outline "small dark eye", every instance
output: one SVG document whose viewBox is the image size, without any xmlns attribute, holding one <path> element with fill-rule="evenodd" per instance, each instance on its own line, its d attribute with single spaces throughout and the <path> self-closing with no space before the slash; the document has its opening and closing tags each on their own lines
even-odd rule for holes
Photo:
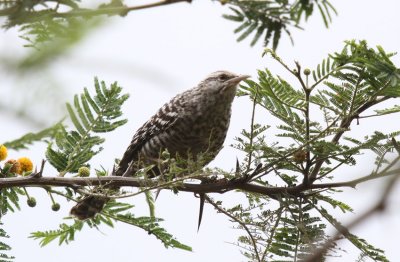
<svg viewBox="0 0 400 262">
<path fill-rule="evenodd" d="M 221 81 L 225 81 L 229 79 L 229 76 L 225 74 L 221 74 L 223 75 L 220 75 L 218 79 Z"/>
</svg>

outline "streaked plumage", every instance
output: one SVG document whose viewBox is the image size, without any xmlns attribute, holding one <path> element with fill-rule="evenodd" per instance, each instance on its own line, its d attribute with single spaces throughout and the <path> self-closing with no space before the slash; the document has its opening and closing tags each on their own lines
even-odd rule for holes
<svg viewBox="0 0 400 262">
<path fill-rule="evenodd" d="M 145 165 L 155 163 L 161 154 L 166 148 L 172 157 L 177 154 L 184 159 L 190 156 L 194 158 L 200 153 L 206 153 L 208 159 L 204 165 L 211 161 L 218 153 L 222 147 L 229 125 L 231 113 L 231 107 L 236 91 L 237 84 L 249 76 L 241 76 L 225 71 L 218 71 L 211 74 L 195 87 L 176 96 L 160 108 L 156 114 L 152 117 L 135 133 L 114 174 L 118 176 L 133 176 L 137 170 Z M 89 196 L 82 200 L 71 210 L 71 214 L 81 219 L 90 218 L 100 211 L 107 199 Z M 158 175 L 160 171 L 154 168 L 149 176 Z"/>
</svg>

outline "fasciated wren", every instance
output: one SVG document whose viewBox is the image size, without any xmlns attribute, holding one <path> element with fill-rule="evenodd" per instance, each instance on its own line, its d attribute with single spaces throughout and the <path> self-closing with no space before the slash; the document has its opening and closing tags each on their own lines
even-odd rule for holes
<svg viewBox="0 0 400 262">
<path fill-rule="evenodd" d="M 147 165 L 155 164 L 160 157 L 160 153 L 167 150 L 173 157 L 177 155 L 182 159 L 190 157 L 195 161 L 199 154 L 207 153 L 207 158 L 201 165 L 207 165 L 219 152 L 224 142 L 230 122 L 231 112 L 231 106 L 234 99 L 238 83 L 250 76 L 244 75 L 239 75 L 226 71 L 218 71 L 209 75 L 195 87 L 177 95 L 159 109 L 142 127 L 137 130 L 117 167 L 111 175 L 122 176 L 133 176 L 137 170 Z M 71 213 L 79 219 L 85 219 L 93 217 L 96 213 L 100 212 L 108 198 L 95 196 L 86 196 L 72 208 Z M 149 176 L 157 176 L 160 171 L 155 166 Z"/>
</svg>

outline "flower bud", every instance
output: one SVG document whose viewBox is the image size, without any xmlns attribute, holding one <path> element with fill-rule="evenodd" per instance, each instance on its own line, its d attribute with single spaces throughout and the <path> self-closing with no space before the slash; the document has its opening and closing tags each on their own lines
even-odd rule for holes
<svg viewBox="0 0 400 262">
<path fill-rule="evenodd" d="M 79 168 L 78 171 L 78 176 L 83 177 L 88 177 L 90 174 L 90 169 L 88 167 L 84 166 L 83 166 Z"/>
<path fill-rule="evenodd" d="M 21 174 L 22 170 L 21 172 L 21 166 L 19 162 L 13 159 L 11 159 L 7 161 L 6 160 L 5 167 L 10 169 L 7 170 L 11 173 L 17 174 Z"/>
<path fill-rule="evenodd" d="M 36 199 L 32 197 L 30 197 L 27 199 L 27 203 L 29 207 L 35 207 L 36 205 Z"/>
<path fill-rule="evenodd" d="M 60 204 L 58 203 L 53 203 L 51 209 L 56 212 L 59 211 L 60 207 Z"/>
<path fill-rule="evenodd" d="M 171 158 L 170 157 L 170 152 L 169 154 L 168 150 L 164 150 L 162 153 L 162 158 L 167 159 Z"/>
</svg>

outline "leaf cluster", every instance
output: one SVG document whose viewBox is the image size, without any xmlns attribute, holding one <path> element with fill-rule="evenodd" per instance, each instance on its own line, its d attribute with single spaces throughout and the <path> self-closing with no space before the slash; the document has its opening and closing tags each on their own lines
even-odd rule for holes
<svg viewBox="0 0 400 262">
<path fill-rule="evenodd" d="M 16 188 L 5 188 L 0 190 L 0 218 L 4 215 L 9 211 L 14 212 L 21 209 L 20 206 L 19 202 L 20 200 L 19 196 L 21 195 L 25 195 L 24 191 L 20 188 L 14 187 Z"/>
<path fill-rule="evenodd" d="M 325 232 L 326 226 L 313 210 L 313 205 L 303 198 L 295 199 L 288 197 L 281 198 L 278 206 L 267 204 L 271 200 L 261 197 L 254 201 L 250 202 L 248 208 L 242 205 L 238 205 L 232 208 L 225 210 L 235 217 L 236 222 L 240 221 L 237 228 L 242 230 L 246 227 L 247 232 L 251 232 L 251 235 L 241 236 L 236 244 L 242 249 L 242 254 L 252 261 L 289 261 L 299 259 L 304 259 L 311 254 L 317 248 L 325 242 L 328 237 Z M 337 246 L 332 246 L 332 250 L 336 247 Z"/>
<path fill-rule="evenodd" d="M 276 50 L 283 31 L 285 32 L 293 42 L 290 31 L 293 28 L 301 29 L 300 24 L 303 16 L 307 20 L 312 14 L 315 8 L 317 7 L 323 19 L 325 26 L 328 27 L 332 19 L 332 13 L 336 14 L 336 10 L 329 1 L 325 0 L 308 1 L 300 0 L 291 1 L 287 0 L 282 0 L 272 1 L 268 0 L 256 1 L 247 1 L 233 0 L 228 2 L 232 14 L 224 14 L 224 18 L 241 24 L 233 31 L 239 35 L 236 41 L 241 41 L 254 33 L 250 46 L 254 46 L 262 38 L 265 47 L 272 41 L 272 48 Z"/>
<path fill-rule="evenodd" d="M 75 130 L 67 131 L 64 127 L 57 135 L 54 143 L 50 143 L 47 150 L 46 155 L 47 160 L 60 172 L 64 174 L 68 172 L 77 172 L 79 167 L 83 166 L 95 155 L 101 151 L 101 145 L 105 140 L 96 134 L 109 132 L 114 130 L 128 121 L 125 119 L 121 119 L 122 114 L 121 105 L 130 97 L 126 94 L 121 94 L 122 89 L 114 82 L 108 89 L 104 82 L 100 82 L 95 78 L 95 85 L 96 95 L 92 97 L 86 87 L 83 94 L 74 96 L 73 106 L 67 102 L 67 109 L 71 120 L 74 126 Z"/>
<path fill-rule="evenodd" d="M 116 15 L 125 16 L 128 12 L 133 10 L 153 7 L 149 6 L 127 7 L 122 0 L 113 0 L 108 3 L 100 4 L 97 8 L 87 9 L 77 0 L 36 1 L 24 0 L 15 1 L 1 0 L 0 5 L 0 16 L 7 16 L 4 26 L 8 28 L 21 25 L 22 37 L 29 43 L 25 46 L 38 48 L 41 44 L 61 38 L 68 39 L 69 42 L 81 38 L 76 36 L 82 33 L 82 29 L 89 20 L 96 16 L 105 15 Z M 292 40 L 290 31 L 292 27 L 301 29 L 300 24 L 303 19 L 307 20 L 317 8 L 323 19 L 324 25 L 328 27 L 332 19 L 332 14 L 336 14 L 336 10 L 329 1 L 325 0 L 260 0 L 233 0 L 227 1 L 221 0 L 221 4 L 229 6 L 232 14 L 225 14 L 224 18 L 241 24 L 234 32 L 239 34 L 238 41 L 245 39 L 251 34 L 255 32 L 251 45 L 255 45 L 259 39 L 263 39 L 265 47 L 272 41 L 272 46 L 275 50 L 284 31 Z M 167 1 L 158 3 L 153 6 L 164 5 L 180 1 Z M 54 44 L 50 53 L 61 52 Z"/>
<path fill-rule="evenodd" d="M 8 149 L 19 150 L 24 149 L 28 149 L 28 146 L 33 144 L 35 142 L 40 142 L 38 141 L 47 142 L 53 139 L 60 131 L 63 127 L 62 121 L 48 128 L 42 130 L 38 132 L 34 133 L 33 132 L 26 134 L 19 138 L 8 142 L 4 142 L 3 145 L 7 147 Z"/>
<path fill-rule="evenodd" d="M 392 61 L 393 53 L 386 53 L 381 47 L 371 48 L 363 41 L 346 41 L 344 49 L 332 54 L 313 70 L 302 70 L 299 63 L 295 64 L 296 68 L 286 65 L 273 50 L 265 50 L 297 80 L 295 84 L 274 74 L 267 69 L 258 71 L 258 81 L 248 80 L 240 89 L 240 95 L 250 97 L 254 104 L 254 110 L 258 105 L 267 116 L 276 118 L 279 122 L 275 129 L 255 123 L 255 110 L 253 114 L 250 130 L 244 130 L 236 139 L 235 147 L 247 154 L 242 163 L 237 162 L 235 175 L 217 171 L 213 175 L 225 177 L 218 182 L 236 185 L 235 180 L 270 189 L 281 189 L 277 194 L 246 193 L 247 205 L 241 204 L 229 209 L 223 209 L 221 203 L 214 204 L 247 233 L 238 239 L 237 245 L 243 248 L 243 253 L 249 260 L 305 260 L 317 249 L 330 242 L 325 228 L 330 225 L 338 229 L 348 241 L 361 251 L 361 256 L 371 258 L 377 261 L 387 261 L 382 250 L 371 245 L 365 240 L 353 234 L 336 220 L 333 209 L 345 212 L 353 211 L 350 206 L 331 196 L 340 192 L 328 187 L 312 187 L 321 182 L 330 185 L 340 167 L 356 164 L 360 153 L 371 152 L 376 154 L 376 168 L 366 180 L 391 175 L 387 171 L 396 164 L 398 160 L 390 161 L 393 152 L 400 152 L 397 142 L 400 130 L 385 133 L 379 130 L 371 130 L 362 138 L 352 132 L 352 126 L 357 120 L 362 124 L 364 118 L 378 117 L 399 112 L 399 106 L 380 109 L 381 102 L 400 98 L 399 70 Z M 100 151 L 104 139 L 98 134 L 114 130 L 127 122 L 122 117 L 121 107 L 129 96 L 121 94 L 122 89 L 115 83 L 109 87 L 95 79 L 95 94 L 91 95 L 87 89 L 66 106 L 73 126 L 71 130 L 60 123 L 42 133 L 31 134 L 10 143 L 15 148 L 23 148 L 26 143 L 41 140 L 50 142 L 45 157 L 63 175 L 77 171 L 79 167 L 89 165 L 89 160 Z M 75 234 L 86 226 L 97 229 L 104 224 L 112 227 L 118 221 L 137 227 L 156 237 L 167 247 L 191 250 L 189 246 L 181 243 L 160 226 L 162 219 L 155 217 L 155 201 L 149 190 L 154 189 L 154 182 L 152 187 L 146 187 L 146 172 L 154 167 L 150 166 L 138 173 L 137 179 L 143 179 L 140 190 L 130 195 L 145 193 L 149 209 L 149 216 L 137 216 L 132 212 L 133 206 L 113 200 L 108 202 L 102 212 L 93 219 L 62 224 L 55 230 L 33 233 L 31 237 L 39 240 L 42 246 L 58 239 L 59 244 L 68 243 L 75 239 Z M 166 170 L 174 176 L 164 177 L 163 186 L 171 188 L 177 193 L 177 188 L 189 172 L 192 178 L 211 183 L 216 181 L 207 181 L 196 172 L 203 163 L 170 157 L 169 152 L 161 152 L 158 169 Z M 88 192 L 89 184 L 84 188 L 65 189 L 65 193 L 45 188 L 75 202 L 85 195 L 104 194 L 112 199 L 123 195 L 109 185 L 101 185 Z M 0 199 L 4 211 L 19 209 L 19 195 L 25 194 L 17 189 L 2 189 Z M 325 257 L 339 250 L 334 241 L 324 252 Z M 108 174 L 103 167 L 96 175 L 102 176 Z M 198 157 L 207 162 L 209 156 L 205 155 Z M 276 132 L 275 137 L 269 132 Z"/>
<path fill-rule="evenodd" d="M 127 94 L 121 94 L 122 89 L 115 83 L 109 87 L 95 79 L 95 95 L 91 95 L 86 87 L 80 96 L 76 95 L 72 104 L 67 103 L 67 110 L 74 128 L 68 132 L 67 126 L 61 126 L 53 142 L 48 145 L 46 156 L 50 164 L 54 166 L 62 176 L 68 173 L 73 173 L 83 166 L 95 155 L 101 151 L 101 144 L 105 141 L 98 134 L 112 131 L 126 123 L 127 119 L 122 119 L 121 107 L 128 98 Z M 146 190 L 146 197 L 150 211 L 150 217 L 144 216 L 137 217 L 129 211 L 133 206 L 129 204 L 113 201 L 108 201 L 100 214 L 91 219 L 83 221 L 74 220 L 72 224 L 63 223 L 55 230 L 33 232 L 31 237 L 40 241 L 40 245 L 44 246 L 55 240 L 60 244 L 67 243 L 75 239 L 75 234 L 83 229 L 85 225 L 89 227 L 98 229 L 102 224 L 113 227 L 115 222 L 119 221 L 142 229 L 153 235 L 163 243 L 165 247 L 177 248 L 190 251 L 190 247 L 178 241 L 160 225 L 161 219 L 155 217 L 154 200 L 150 193 Z M 93 188 L 92 193 L 110 196 L 119 195 L 118 190 L 105 187 Z M 76 197 L 74 192 L 66 188 L 66 193 L 52 190 L 50 191 L 68 199 L 78 201 L 80 197 Z M 95 171 L 97 176 L 103 176 L 108 173 L 103 168 Z M 84 192 L 78 191 L 79 196 L 85 196 Z M 168 156 L 165 161 L 170 161 Z"/>
<path fill-rule="evenodd" d="M 302 72 L 300 64 L 296 62 L 295 69 L 287 65 L 271 50 L 265 50 L 297 80 L 296 86 L 278 76 L 274 76 L 268 69 L 258 71 L 258 81 L 247 80 L 245 85 L 241 86 L 240 95 L 247 95 L 268 113 L 268 118 L 272 116 L 280 122 L 276 127 L 276 137 L 284 139 L 285 145 L 278 141 L 271 141 L 271 137 L 268 133 L 272 128 L 259 133 L 260 125 L 254 123 L 249 132 L 244 130 L 235 147 L 245 152 L 247 156 L 242 165 L 248 174 L 256 170 L 249 180 L 260 185 L 280 184 L 287 187 L 307 186 L 316 182 L 325 182 L 334 179 L 339 167 L 356 164 L 360 154 L 368 152 L 376 155 L 376 166 L 372 174 L 388 171 L 398 161 L 389 159 L 396 151 L 396 140 L 400 134 L 400 129 L 385 133 L 379 130 L 372 130 L 362 138 L 352 132 L 352 124 L 357 121 L 362 125 L 364 117 L 378 117 L 399 112 L 399 106 L 383 109 L 378 107 L 383 101 L 400 98 L 399 70 L 392 61 L 393 53 L 387 53 L 382 47 L 370 48 L 365 41 L 347 41 L 341 51 L 332 54 L 312 71 L 307 69 Z M 260 253 L 266 253 L 270 259 L 305 259 L 327 242 L 326 224 L 342 229 L 326 205 L 347 212 L 352 210 L 348 205 L 331 197 L 335 190 L 330 189 L 325 191 L 317 190 L 307 190 L 299 195 L 278 195 L 273 199 L 279 204 L 278 208 L 265 215 L 265 221 L 259 224 L 254 222 L 263 217 L 263 211 L 251 213 L 247 219 L 252 237 L 244 236 L 238 241 L 246 246 L 246 256 L 253 259 Z M 363 255 L 378 261 L 386 261 L 383 251 L 374 247 L 358 236 L 349 233 L 344 235 Z M 331 248 L 325 251 L 325 257 L 338 248 L 333 243 Z M 258 246 L 253 244 L 252 239 L 266 241 Z M 246 207 L 230 213 L 245 212 Z M 248 165 L 249 156 L 253 156 L 254 161 Z M 376 115 L 367 115 L 374 109 Z M 256 168 L 260 163 L 265 167 L 260 169 Z"/>
<path fill-rule="evenodd" d="M 4 238 L 9 238 L 9 235 L 3 230 L 5 229 L 0 228 L 0 262 L 9 262 L 14 261 L 14 260 L 15 257 L 2 252 L 7 252 L 12 249 L 11 248 L 9 245 L 4 242 L 3 241 Z M 0 221 L 0 226 L 4 225 L 1 222 Z"/>
<path fill-rule="evenodd" d="M 40 245 L 44 246 L 58 239 L 58 245 L 67 244 L 75 239 L 76 233 L 82 231 L 85 226 L 99 230 L 100 225 L 106 225 L 113 228 L 115 222 L 122 222 L 142 229 L 148 232 L 148 234 L 154 236 L 163 243 L 166 248 L 170 247 L 184 250 L 191 251 L 191 247 L 181 243 L 177 240 L 163 228 L 159 224 L 164 220 L 151 216 L 149 217 L 145 216 L 137 217 L 132 213 L 128 211 L 135 206 L 125 203 L 113 201 L 108 201 L 102 212 L 92 219 L 82 221 L 74 219 L 72 224 L 62 223 L 59 227 L 59 229 L 33 232 L 30 237 L 37 240 L 40 240 Z"/>
<path fill-rule="evenodd" d="M 28 0 L 12 1 L 2 0 L 0 3 L 0 14 L 7 17 L 4 27 L 9 28 L 18 25 L 35 22 L 35 20 L 39 20 L 45 17 L 50 17 L 60 9 L 61 10 L 65 9 L 69 10 L 78 8 L 79 1 L 72 0 L 52 1 L 48 0 L 42 1 L 26 1 Z"/>
<path fill-rule="evenodd" d="M 389 141 L 394 137 L 398 137 L 400 130 L 385 134 L 379 131 L 371 133 L 362 140 L 353 136 L 342 136 L 351 132 L 350 125 L 354 119 L 362 119 L 364 112 L 374 106 L 389 99 L 400 97 L 397 70 L 390 58 L 393 54 L 386 54 L 380 46 L 375 50 L 368 47 L 365 42 L 347 41 L 345 47 L 341 52 L 333 54 L 319 65 L 312 75 L 315 82 L 306 86 L 299 72 L 290 70 L 280 59 L 276 60 L 281 63 L 297 77 L 300 77 L 300 90 L 296 88 L 278 76 L 274 76 L 268 69 L 258 72 L 258 82 L 248 80 L 246 86 L 241 86 L 242 93 L 251 96 L 261 106 L 281 122 L 277 127 L 279 131 L 276 136 L 287 138 L 293 142 L 287 147 L 280 147 L 275 143 L 267 144 L 264 139 L 257 140 L 253 147 L 257 147 L 258 154 L 268 162 L 277 162 L 278 167 L 304 174 L 304 165 L 307 160 L 310 170 L 321 161 L 324 172 L 319 173 L 322 178 L 336 167 L 334 165 L 343 164 L 354 165 L 356 155 L 368 150 L 377 154 L 377 162 L 388 152 L 393 152 L 393 144 Z M 305 150 L 311 155 L 300 166 L 293 154 L 299 146 L 305 145 Z M 382 110 L 377 110 L 376 116 L 398 112 L 398 106 Z M 236 147 L 245 149 L 243 141 Z M 323 115 L 316 113 L 317 107 Z M 288 155 L 284 160 L 279 158 Z"/>
<path fill-rule="evenodd" d="M 24 47 L 32 48 L 30 53 L 19 62 L 19 69 L 27 69 L 37 67 L 52 61 L 55 57 L 59 56 L 67 51 L 86 36 L 89 32 L 101 24 L 101 20 L 92 18 L 68 17 L 54 17 L 38 14 L 32 15 L 41 17 L 41 18 L 22 25 L 19 28 L 20 36 L 25 42 Z"/>
<path fill-rule="evenodd" d="M 317 209 L 323 217 L 329 221 L 338 231 L 343 231 L 343 228 L 345 232 L 343 232 L 344 237 L 360 250 L 360 257 L 368 258 L 366 257 L 368 257 L 376 261 L 388 262 L 389 260 L 385 257 L 384 252 L 382 249 L 374 247 L 365 240 L 351 233 L 347 230 L 345 228 L 341 223 L 332 216 L 329 213 L 325 208 L 319 207 L 321 208 L 317 208 Z"/>
</svg>

